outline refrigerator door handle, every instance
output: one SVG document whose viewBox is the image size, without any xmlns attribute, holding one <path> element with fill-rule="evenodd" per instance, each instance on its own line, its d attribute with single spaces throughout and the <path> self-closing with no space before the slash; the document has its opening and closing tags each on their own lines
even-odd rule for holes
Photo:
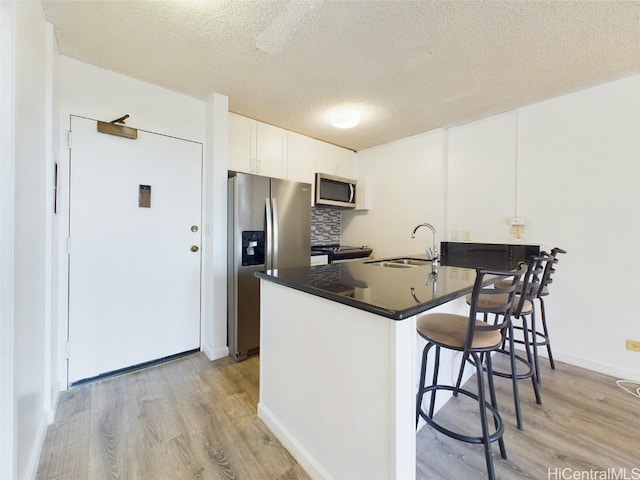
<svg viewBox="0 0 640 480">
<path fill-rule="evenodd" d="M 266 229 L 265 252 L 265 265 L 267 271 L 273 268 L 272 249 L 274 243 L 273 240 L 273 218 L 270 198 L 265 198 L 265 217 Z"/>
<path fill-rule="evenodd" d="M 277 207 L 276 198 L 271 198 L 272 206 L 272 220 L 273 224 L 272 229 L 272 238 L 271 251 L 273 258 L 272 264 L 272 268 L 274 269 L 278 268 L 278 230 L 278 211 Z"/>
</svg>

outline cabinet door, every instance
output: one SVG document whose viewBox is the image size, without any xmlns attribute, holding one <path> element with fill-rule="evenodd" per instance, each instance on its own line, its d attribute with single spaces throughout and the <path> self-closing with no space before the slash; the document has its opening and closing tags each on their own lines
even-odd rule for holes
<svg viewBox="0 0 640 480">
<path fill-rule="evenodd" d="M 257 142 L 256 156 L 257 164 L 256 170 L 259 175 L 284 179 L 283 159 L 285 158 L 286 141 L 286 131 L 280 128 L 267 124 L 261 122 L 257 122 L 256 136 Z"/>
<path fill-rule="evenodd" d="M 255 157 L 255 129 L 256 121 L 230 112 L 229 115 L 229 154 L 228 169 L 246 173 L 255 173 L 255 162 L 251 162 Z"/>
<path fill-rule="evenodd" d="M 316 171 L 347 178 L 355 178 L 355 154 L 353 151 L 324 142 L 319 142 L 316 146 L 315 161 Z"/>
<path fill-rule="evenodd" d="M 315 171 L 314 154 L 314 148 L 317 141 L 311 138 L 292 132 L 287 132 L 287 179 L 302 182 L 313 184 Z"/>
</svg>

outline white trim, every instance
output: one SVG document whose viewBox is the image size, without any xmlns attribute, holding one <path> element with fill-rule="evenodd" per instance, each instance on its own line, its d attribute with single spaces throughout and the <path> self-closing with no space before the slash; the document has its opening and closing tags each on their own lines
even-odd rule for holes
<svg viewBox="0 0 640 480">
<path fill-rule="evenodd" d="M 206 101 L 206 135 L 203 178 L 204 186 L 203 231 L 203 275 L 202 312 L 203 324 L 201 340 L 201 348 L 211 360 L 224 350 L 228 353 L 227 340 L 227 177 L 228 155 L 228 97 L 214 93 Z"/>
<path fill-rule="evenodd" d="M 24 479 L 35 479 L 41 454 L 44 444 L 48 423 L 48 417 L 46 413 L 42 412 L 35 437 L 34 443 L 34 447 L 31 451 L 31 453 L 25 472 Z"/>
<path fill-rule="evenodd" d="M 0 452 L 0 478 L 15 478 L 17 467 L 14 388 L 14 288 L 13 284 L 14 260 L 13 246 L 14 226 L 14 170 L 15 148 L 15 48 L 14 30 L 15 14 L 14 2 L 0 2 L 0 262 L 2 269 L 0 276 Z"/>
<path fill-rule="evenodd" d="M 614 377 L 616 379 L 621 379 L 633 381 L 640 381 L 640 374 L 637 370 L 621 368 L 613 365 L 609 365 L 591 361 L 591 360 L 555 351 L 552 344 L 552 351 L 554 359 L 568 364 L 586 369 L 595 372 Z M 540 361 L 547 361 L 546 351 L 544 348 L 539 348 Z M 561 369 L 561 365 L 556 367 L 557 369 Z M 544 377 L 542 379 L 544 382 Z"/>
<path fill-rule="evenodd" d="M 203 352 L 209 360 L 213 361 L 218 359 L 223 358 L 229 355 L 229 351 L 228 347 L 223 347 L 215 349 L 211 349 L 207 346 L 203 344 L 202 349 Z"/>
<path fill-rule="evenodd" d="M 45 271 L 44 280 L 44 363 L 43 367 L 44 375 L 43 395 L 44 407 L 49 424 L 53 422 L 55 413 L 53 407 L 57 393 L 52 391 L 54 364 L 52 357 L 54 346 L 54 337 L 52 329 L 54 324 L 53 299 L 54 273 L 54 261 L 56 257 L 53 251 L 53 198 L 54 156 L 53 150 L 54 146 L 53 137 L 54 120 L 53 61 L 53 53 L 55 48 L 55 43 L 53 27 L 50 23 L 45 23 L 46 47 L 45 57 L 46 61 L 45 71 L 46 75 L 45 90 L 45 176 L 46 181 L 44 201 L 45 221 L 45 238 L 44 242 L 45 250 L 44 267 Z"/>
<path fill-rule="evenodd" d="M 333 478 L 321 465 L 310 452 L 299 443 L 294 436 L 272 413 L 263 403 L 258 403 L 258 415 L 261 419 L 274 434 L 280 442 L 289 452 L 309 475 L 312 479 L 321 479 L 330 480 Z"/>
</svg>

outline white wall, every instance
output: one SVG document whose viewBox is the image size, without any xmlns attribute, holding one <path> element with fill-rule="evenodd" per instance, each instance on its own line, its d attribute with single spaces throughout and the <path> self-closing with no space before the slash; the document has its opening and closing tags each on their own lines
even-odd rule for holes
<svg viewBox="0 0 640 480">
<path fill-rule="evenodd" d="M 557 281 L 552 286 L 553 291 L 549 298 L 549 312 L 556 350 L 566 359 L 575 363 L 621 376 L 640 378 L 640 354 L 625 350 L 625 339 L 640 340 L 640 323 L 638 315 L 637 299 L 640 292 L 640 174 L 640 76 L 635 76 L 521 109 L 519 130 L 520 186 L 521 213 L 529 221 L 527 236 L 551 247 L 559 246 L 567 250 L 568 254 L 559 258 Z"/>
<path fill-rule="evenodd" d="M 77 115 L 99 120 L 110 121 L 129 113 L 126 124 L 132 127 L 204 143 L 203 242 L 203 287 L 202 294 L 203 327 L 202 349 L 211 359 L 227 355 L 226 336 L 226 206 L 227 98 L 215 93 L 207 102 L 183 95 L 66 57 L 60 57 L 60 178 L 60 190 L 64 192 L 60 220 L 65 226 L 59 230 L 60 258 L 66 258 L 64 238 L 68 229 L 68 149 L 67 135 L 70 115 Z M 66 265 L 61 271 L 59 278 L 61 284 L 60 311 L 66 313 Z M 62 388 L 66 388 L 66 378 L 60 378 Z M 220 186 L 219 177 L 223 177 L 224 189 Z M 224 219 L 219 212 L 220 208 L 224 208 Z"/>
<path fill-rule="evenodd" d="M 424 207 L 413 195 L 435 186 L 434 199 L 444 190 L 446 195 L 446 213 L 437 226 L 445 225 L 442 239 L 450 239 L 455 230 L 462 241 L 462 230 L 469 230 L 472 242 L 541 244 L 545 250 L 559 245 L 569 253 L 560 257 L 557 276 L 547 301 L 554 351 L 558 359 L 623 378 L 640 380 L 640 354 L 625 350 L 625 339 L 640 340 L 640 328 L 635 301 L 639 292 L 640 246 L 640 76 L 633 76 L 448 130 L 433 137 L 432 150 L 446 152 L 446 168 L 422 163 L 425 151 L 421 136 L 358 152 L 358 178 L 368 175 L 375 176 L 371 209 L 367 214 L 347 213 L 355 218 L 343 223 L 343 243 L 371 243 L 377 256 L 413 253 L 414 249 L 400 233 L 405 230 L 407 224 L 430 219 L 418 209 Z M 510 233 L 507 217 L 516 215 L 526 217 L 525 233 L 519 240 Z"/>
<path fill-rule="evenodd" d="M 13 275 L 14 267 L 13 252 L 14 170 L 15 158 L 14 154 L 15 132 L 14 101 L 14 84 L 15 80 L 14 51 L 15 40 L 14 35 L 15 5 L 11 2 L 0 2 L 0 266 L 0 342 L 0 478 L 14 478 L 16 469 L 15 422 L 14 374 L 14 294 Z"/>
<path fill-rule="evenodd" d="M 1 131 L 0 196 L 0 258 L 3 267 L 0 282 L 0 344 L 0 478 L 23 479 L 34 477 L 47 423 L 52 419 L 58 392 L 66 387 L 66 361 L 63 354 L 66 337 L 67 288 L 66 233 L 68 229 L 68 183 L 69 165 L 67 135 L 71 114 L 110 121 L 126 113 L 131 115 L 128 125 L 205 143 L 204 165 L 205 185 L 203 260 L 203 348 L 209 356 L 226 356 L 226 214 L 227 98 L 214 93 L 207 103 L 57 55 L 52 27 L 45 22 L 39 2 L 1 2 L 0 7 L 0 54 Z M 53 214 L 54 164 L 59 163 L 58 215 Z M 206 139 L 216 146 L 207 148 Z"/>
<path fill-rule="evenodd" d="M 444 230 L 445 186 L 442 181 L 445 176 L 445 131 L 438 130 L 410 137 L 401 141 L 358 152 L 358 181 L 366 183 L 372 194 L 369 212 L 345 211 L 342 215 L 342 243 L 348 245 L 362 245 L 367 244 L 373 248 L 376 258 L 401 254 L 411 254 L 424 253 L 424 247 L 431 246 L 432 240 L 431 232 L 424 228 L 419 230 L 415 239 L 411 239 L 412 230 L 417 225 L 424 222 L 431 223 L 439 232 Z"/>
<path fill-rule="evenodd" d="M 447 215 L 449 230 L 442 235 L 453 240 L 457 234 L 458 241 L 478 241 L 488 243 L 519 243 L 509 232 L 508 216 L 516 216 L 516 112 L 492 117 L 482 121 L 450 129 L 448 137 L 448 169 L 447 194 L 448 204 Z"/>
<path fill-rule="evenodd" d="M 52 187 L 50 180 L 52 153 L 51 121 L 53 73 L 52 51 L 53 45 L 52 29 L 45 24 L 41 5 L 36 2 L 2 2 L 2 84 L 0 88 L 2 99 L 2 250 L 2 285 L 1 290 L 2 310 L 1 331 L 2 345 L 0 411 L 1 420 L 0 473 L 1 478 L 30 478 L 34 476 L 40 450 L 51 408 L 50 383 L 51 287 L 52 259 L 51 255 Z"/>
</svg>

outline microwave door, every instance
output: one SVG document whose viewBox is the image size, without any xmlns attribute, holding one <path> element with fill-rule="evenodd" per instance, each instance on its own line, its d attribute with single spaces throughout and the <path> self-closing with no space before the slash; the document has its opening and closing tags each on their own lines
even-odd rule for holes
<svg viewBox="0 0 640 480">
<path fill-rule="evenodd" d="M 356 182 L 354 180 L 318 173 L 316 184 L 316 203 L 322 205 L 334 206 L 348 208 L 353 208 L 355 205 L 356 191 Z"/>
</svg>

